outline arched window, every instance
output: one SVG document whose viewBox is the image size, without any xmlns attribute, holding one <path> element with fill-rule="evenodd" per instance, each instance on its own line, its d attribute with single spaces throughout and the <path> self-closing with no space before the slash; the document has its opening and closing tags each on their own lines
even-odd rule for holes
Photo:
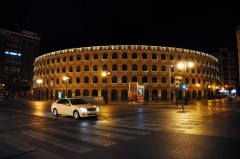
<svg viewBox="0 0 240 159">
<path fill-rule="evenodd" d="M 49 74 L 49 70 L 47 68 L 47 74 Z"/>
<path fill-rule="evenodd" d="M 163 64 L 161 67 L 161 71 L 166 71 L 166 68 Z"/>
<path fill-rule="evenodd" d="M 122 55 L 122 59 L 127 59 L 127 53 L 123 53 Z"/>
<path fill-rule="evenodd" d="M 59 84 L 59 78 L 56 79 L 56 84 Z"/>
<path fill-rule="evenodd" d="M 65 67 L 62 68 L 62 73 L 65 73 L 66 71 Z"/>
<path fill-rule="evenodd" d="M 122 78 L 122 83 L 127 83 L 127 78 L 128 77 L 124 76 Z"/>
<path fill-rule="evenodd" d="M 170 60 L 174 60 L 174 56 L 172 55 L 170 55 Z"/>
<path fill-rule="evenodd" d="M 142 53 L 142 59 L 147 59 L 147 54 L 146 53 Z"/>
<path fill-rule="evenodd" d="M 148 78 L 145 76 L 143 76 L 142 79 L 142 83 L 148 83 Z"/>
<path fill-rule="evenodd" d="M 157 71 L 157 66 L 156 65 L 152 65 L 152 71 Z"/>
<path fill-rule="evenodd" d="M 75 96 L 80 96 L 80 90 L 75 90 Z"/>
<path fill-rule="evenodd" d="M 189 78 L 186 78 L 186 84 L 189 84 Z"/>
<path fill-rule="evenodd" d="M 64 55 L 63 60 L 63 62 L 66 62 L 66 57 Z"/>
<path fill-rule="evenodd" d="M 198 74 L 200 74 L 200 69 L 198 67 Z"/>
<path fill-rule="evenodd" d="M 80 72 L 80 66 L 77 66 L 76 68 L 76 72 Z"/>
<path fill-rule="evenodd" d="M 109 54 L 105 53 L 103 55 L 103 60 L 107 60 L 108 59 L 108 55 Z"/>
<path fill-rule="evenodd" d="M 60 62 L 60 58 L 57 58 L 57 63 L 59 63 Z"/>
<path fill-rule="evenodd" d="M 54 74 L 54 69 L 52 69 L 52 74 Z"/>
<path fill-rule="evenodd" d="M 69 67 L 69 72 L 72 72 L 73 70 L 72 66 Z"/>
<path fill-rule="evenodd" d="M 102 71 L 108 71 L 108 67 L 105 63 L 102 67 Z"/>
<path fill-rule="evenodd" d="M 57 68 L 57 73 L 59 73 L 59 68 Z"/>
<path fill-rule="evenodd" d="M 112 71 L 117 71 L 117 66 L 118 65 L 114 64 L 112 66 Z"/>
<path fill-rule="evenodd" d="M 126 64 L 123 64 L 122 67 L 122 71 L 127 71 L 127 69 L 128 69 Z"/>
<path fill-rule="evenodd" d="M 174 81 L 174 77 L 171 77 L 171 83 L 174 83 L 175 79 Z"/>
<path fill-rule="evenodd" d="M 134 64 L 132 66 L 132 71 L 137 71 L 137 66 L 138 65 Z"/>
<path fill-rule="evenodd" d="M 192 84 L 195 84 L 195 78 L 192 79 Z"/>
<path fill-rule="evenodd" d="M 84 67 L 84 71 L 87 72 L 89 71 L 89 66 L 87 65 Z"/>
<path fill-rule="evenodd" d="M 157 56 L 154 52 L 152 55 L 152 59 L 155 60 L 157 59 Z"/>
<path fill-rule="evenodd" d="M 112 55 L 112 59 L 117 59 L 118 55 L 117 57 L 117 53 L 113 53 Z"/>
<path fill-rule="evenodd" d="M 98 79 L 95 75 L 95 77 L 93 77 L 93 83 L 98 83 Z"/>
<path fill-rule="evenodd" d="M 89 54 L 86 54 L 85 56 L 85 60 L 89 60 Z"/>
<path fill-rule="evenodd" d="M 93 67 L 93 71 L 98 71 L 98 65 L 94 65 Z"/>
<path fill-rule="evenodd" d="M 137 82 L 137 77 L 135 76 L 132 77 L 132 82 Z"/>
<path fill-rule="evenodd" d="M 97 60 L 98 58 L 98 54 L 94 54 L 94 60 Z"/>
<path fill-rule="evenodd" d="M 54 64 L 54 59 L 52 59 L 52 64 Z"/>
<path fill-rule="evenodd" d="M 166 83 L 166 78 L 164 77 L 162 77 L 162 83 Z"/>
<path fill-rule="evenodd" d="M 137 53 L 132 53 L 132 59 L 137 59 Z"/>
<path fill-rule="evenodd" d="M 152 83 L 157 83 L 157 77 L 153 76 L 155 77 L 152 77 Z"/>
<path fill-rule="evenodd" d="M 201 80 L 199 78 L 198 80 L 198 84 L 201 84 Z"/>
<path fill-rule="evenodd" d="M 76 83 L 79 84 L 80 82 L 80 77 L 77 77 L 76 79 Z"/>
<path fill-rule="evenodd" d="M 165 54 L 161 54 L 161 60 L 166 60 L 166 55 Z"/>
<path fill-rule="evenodd" d="M 143 65 L 142 66 L 142 71 L 148 71 L 147 65 L 145 64 Z"/>
<path fill-rule="evenodd" d="M 112 78 L 112 83 L 117 83 L 117 78 L 118 77 L 114 76 Z"/>
<path fill-rule="evenodd" d="M 84 83 L 89 83 L 89 78 L 87 77 L 84 78 Z"/>
<path fill-rule="evenodd" d="M 89 96 L 89 90 L 84 90 L 83 92 L 83 96 Z"/>
<path fill-rule="evenodd" d="M 69 77 L 68 81 L 70 85 L 71 83 L 72 85 L 72 77 Z"/>
<path fill-rule="evenodd" d="M 181 61 L 181 57 L 182 56 L 178 55 L 178 61 Z"/>
<path fill-rule="evenodd" d="M 69 59 L 69 61 L 73 61 L 73 56 L 70 56 Z"/>
<path fill-rule="evenodd" d="M 80 61 L 81 59 L 81 55 L 77 55 L 77 61 Z"/>
</svg>

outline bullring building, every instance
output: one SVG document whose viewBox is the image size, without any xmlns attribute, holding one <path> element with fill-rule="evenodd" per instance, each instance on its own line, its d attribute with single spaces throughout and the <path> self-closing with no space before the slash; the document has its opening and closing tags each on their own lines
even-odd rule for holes
<svg viewBox="0 0 240 159">
<path fill-rule="evenodd" d="M 66 96 L 70 97 L 91 96 L 101 96 L 111 101 L 115 101 L 128 100 L 129 82 L 136 82 L 141 85 L 144 85 L 144 100 L 166 100 L 178 98 L 182 99 L 183 90 L 175 85 L 175 77 L 182 77 L 182 83 L 186 83 L 186 95 L 192 100 L 202 99 L 207 97 L 212 98 L 218 94 L 219 90 L 219 76 L 218 61 L 214 56 L 198 51 L 180 48 L 159 46 L 139 45 L 111 45 L 107 46 L 95 46 L 75 48 L 68 49 L 47 53 L 36 58 L 33 64 L 34 69 L 33 74 L 34 98 L 38 98 L 48 100 Z M 183 63 L 185 67 L 181 68 L 177 67 L 178 63 Z M 188 67 L 189 62 L 193 63 L 193 67 Z M 101 75 L 103 72 L 107 72 L 106 76 Z"/>
</svg>

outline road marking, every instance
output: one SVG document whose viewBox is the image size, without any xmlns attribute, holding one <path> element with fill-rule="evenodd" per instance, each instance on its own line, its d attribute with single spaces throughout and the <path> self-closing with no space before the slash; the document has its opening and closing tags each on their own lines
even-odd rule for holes
<svg viewBox="0 0 240 159">
<path fill-rule="evenodd" d="M 68 132 L 57 129 L 51 128 L 43 128 L 43 130 L 54 133 L 66 136 L 80 140 L 96 144 L 105 146 L 109 146 L 115 144 L 117 143 L 115 142 L 105 140 L 92 137 L 83 136 L 79 134 L 73 133 Z"/>
<path fill-rule="evenodd" d="M 79 131 L 93 134 L 107 137 L 121 139 L 125 140 L 129 140 L 135 138 L 135 137 L 123 135 L 116 134 L 114 133 L 106 132 L 98 130 L 84 128 L 80 128 L 75 126 L 71 126 L 65 125 L 67 126 L 61 126 L 61 127 L 74 130 L 79 130 Z"/>
<path fill-rule="evenodd" d="M 123 124 L 123 123 L 112 122 L 110 123 L 100 123 L 104 125 L 112 126 L 115 127 L 113 126 L 125 127 L 130 128 L 141 129 L 146 130 L 157 131 L 161 130 L 158 128 L 153 128 L 145 127 L 141 125 L 135 126 L 133 126 L 137 124 L 136 123 L 130 124 L 127 122 Z"/>
<path fill-rule="evenodd" d="M 70 151 L 73 151 L 80 154 L 87 152 L 92 151 L 92 149 L 84 147 L 79 145 L 73 144 L 63 140 L 60 140 L 54 137 L 47 135 L 43 133 L 29 130 L 30 131 L 25 131 L 21 132 L 21 133 L 26 135 L 48 143 L 64 148 Z"/>
<path fill-rule="evenodd" d="M 0 141 L 5 143 L 9 145 L 4 146 L 5 149 L 1 149 L 0 154 L 0 158 L 4 158 L 16 155 L 23 153 L 34 151 L 37 150 L 31 146 L 30 146 L 24 142 L 13 137 L 6 134 L 1 134 L 0 139 Z M 3 146 L 2 143 L 1 146 Z"/>
<path fill-rule="evenodd" d="M 144 135 L 148 134 L 151 132 L 139 131 L 134 130 L 126 129 L 117 128 L 113 126 L 113 127 L 108 127 L 113 125 L 107 124 L 109 125 L 95 125 L 92 127 L 99 129 L 108 130 L 121 132 L 133 134 Z"/>
</svg>

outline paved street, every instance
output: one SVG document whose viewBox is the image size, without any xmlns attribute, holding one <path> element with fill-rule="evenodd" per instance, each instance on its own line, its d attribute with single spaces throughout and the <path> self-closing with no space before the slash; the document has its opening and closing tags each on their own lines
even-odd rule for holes
<svg viewBox="0 0 240 159">
<path fill-rule="evenodd" d="M 240 154 L 239 150 L 240 146 L 240 130 L 239 126 L 240 120 L 240 106 L 239 102 L 228 102 L 224 100 L 216 100 L 208 101 L 208 107 L 205 101 L 192 101 L 182 109 L 182 105 L 170 105 L 169 102 L 153 102 L 142 104 L 131 103 L 109 102 L 109 104 L 99 104 L 101 115 L 97 118 L 86 118 L 77 120 L 71 117 L 64 116 L 54 117 L 50 111 L 50 107 L 51 101 L 33 101 L 20 99 L 18 100 L 0 101 L 0 158 L 90 158 L 153 158 L 239 158 Z"/>
</svg>

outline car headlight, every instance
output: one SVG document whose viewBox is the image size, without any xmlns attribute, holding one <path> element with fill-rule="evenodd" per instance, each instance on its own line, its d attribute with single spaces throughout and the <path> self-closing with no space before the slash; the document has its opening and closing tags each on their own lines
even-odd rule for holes
<svg viewBox="0 0 240 159">
<path fill-rule="evenodd" d="M 87 112 L 87 109 L 85 108 L 80 108 L 80 111 L 83 112 Z"/>
</svg>

